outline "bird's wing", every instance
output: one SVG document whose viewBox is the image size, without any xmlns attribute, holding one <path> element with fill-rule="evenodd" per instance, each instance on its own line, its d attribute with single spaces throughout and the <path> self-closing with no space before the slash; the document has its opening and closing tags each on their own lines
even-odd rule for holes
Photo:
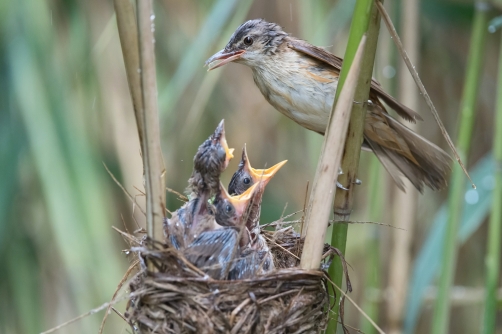
<svg viewBox="0 0 502 334">
<path fill-rule="evenodd" d="M 333 67 L 338 71 L 341 71 L 343 59 L 338 57 L 323 49 L 315 46 L 305 41 L 297 39 L 291 39 L 287 42 L 288 47 L 298 52 L 301 52 L 319 60 Z M 372 78 L 370 95 L 375 94 L 394 110 L 402 117 L 410 122 L 414 122 L 417 120 L 423 120 L 421 116 L 416 112 L 402 104 L 384 91 L 378 81 Z"/>
<path fill-rule="evenodd" d="M 238 247 L 237 243 L 238 233 L 234 228 L 224 228 L 216 230 L 208 231 L 202 233 L 185 249 L 183 253 L 188 260 L 196 266 L 201 269 L 215 279 L 223 279 L 224 267 L 232 264 L 229 263 L 231 255 L 234 251 L 234 247 Z"/>
</svg>

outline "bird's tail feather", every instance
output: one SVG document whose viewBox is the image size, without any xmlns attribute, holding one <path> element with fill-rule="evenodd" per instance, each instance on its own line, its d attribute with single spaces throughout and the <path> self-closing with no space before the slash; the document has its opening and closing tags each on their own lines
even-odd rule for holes
<svg viewBox="0 0 502 334">
<path fill-rule="evenodd" d="M 404 191 L 404 184 L 399 176 L 403 175 L 409 179 L 412 184 L 422 193 L 425 185 L 434 190 L 439 190 L 447 187 L 447 175 L 451 168 L 451 157 L 439 147 L 414 132 L 394 119 L 389 115 L 385 113 L 386 123 L 405 141 L 417 163 L 414 162 L 399 152 L 391 148 L 383 146 L 376 142 L 365 136 L 365 143 L 370 147 L 377 157 L 387 170 L 399 188 Z"/>
</svg>

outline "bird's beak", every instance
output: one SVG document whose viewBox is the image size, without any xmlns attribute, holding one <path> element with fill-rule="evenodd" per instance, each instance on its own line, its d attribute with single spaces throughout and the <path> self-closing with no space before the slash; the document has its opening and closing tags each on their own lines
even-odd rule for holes
<svg viewBox="0 0 502 334">
<path fill-rule="evenodd" d="M 226 154 L 225 167 L 226 168 L 227 167 L 230 160 L 234 157 L 233 154 L 234 150 L 233 148 L 229 148 L 226 140 L 225 133 L 224 124 L 224 120 L 222 120 L 218 126 L 215 132 L 215 136 L 219 137 L 219 141 L 220 145 L 224 148 Z"/>
<path fill-rule="evenodd" d="M 220 143 L 224 149 L 226 154 L 225 167 L 225 168 L 228 166 L 229 162 L 234 156 L 233 157 L 234 148 L 229 148 L 225 138 L 225 136 L 222 136 L 220 140 Z"/>
<path fill-rule="evenodd" d="M 254 183 L 262 183 L 262 187 L 263 189 L 266 185 L 283 165 L 286 164 L 287 160 L 285 160 L 267 169 L 255 169 L 251 167 L 249 163 L 249 159 L 246 159 L 246 163 L 245 167 L 252 178 Z"/>
<path fill-rule="evenodd" d="M 218 52 L 212 56 L 205 62 L 205 66 L 208 66 L 208 71 L 215 69 L 235 60 L 240 58 L 245 52 L 245 50 L 242 50 L 227 52 L 223 49 Z M 222 61 L 218 63 L 214 63 L 219 60 L 221 60 Z"/>
<path fill-rule="evenodd" d="M 225 187 L 220 183 L 220 196 L 224 199 L 228 200 L 231 203 L 235 210 L 237 217 L 241 217 L 246 211 L 258 187 L 259 183 L 254 184 L 253 186 L 248 189 L 243 193 L 239 195 L 234 196 L 230 196 L 227 191 Z"/>
<path fill-rule="evenodd" d="M 243 193 L 239 195 L 230 197 L 229 200 L 231 202 L 235 209 L 237 217 L 242 217 L 246 211 L 257 189 L 258 189 L 259 183 L 257 183 L 252 186 Z"/>
</svg>

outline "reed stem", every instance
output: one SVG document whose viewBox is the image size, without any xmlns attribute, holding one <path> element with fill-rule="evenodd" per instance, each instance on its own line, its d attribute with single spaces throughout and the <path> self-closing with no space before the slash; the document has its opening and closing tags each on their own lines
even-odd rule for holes
<svg viewBox="0 0 502 334">
<path fill-rule="evenodd" d="M 342 169 L 344 173 L 338 177 L 338 181 L 348 189 L 348 191 L 337 189 L 335 195 L 334 206 L 335 220 L 348 221 L 352 207 L 354 185 L 363 137 L 364 122 L 366 115 L 366 103 L 361 103 L 368 100 L 369 92 L 378 37 L 380 18 L 373 0 L 357 0 L 350 29 L 349 38 L 335 98 L 335 104 L 345 81 L 361 38 L 364 34 L 368 36 L 359 79 L 353 101 L 362 102 L 353 104 L 344 155 L 342 161 Z M 331 244 L 345 254 L 348 224 L 334 224 L 332 233 Z M 338 286 L 342 285 L 343 270 L 341 260 L 335 259 L 329 270 L 329 275 Z M 335 315 L 329 322 L 327 332 L 336 333 L 339 311 L 340 295 L 337 294 L 333 311 Z"/>
<path fill-rule="evenodd" d="M 335 194 L 337 176 L 341 161 L 355 92 L 358 81 L 364 49 L 367 37 L 363 36 L 347 78 L 345 86 L 340 95 L 338 103 L 332 112 L 332 116 L 326 130 L 325 137 L 318 165 L 313 189 L 311 195 L 312 201 L 307 211 L 306 220 L 307 230 L 300 265 L 301 268 L 307 270 L 319 268 L 321 262 L 324 244 L 318 240 L 324 240 L 329 220 L 331 203 Z"/>
<path fill-rule="evenodd" d="M 450 289 L 452 285 L 456 267 L 457 253 L 458 248 L 457 237 L 464 194 L 464 185 L 463 172 L 460 165 L 454 164 L 449 193 L 448 205 L 449 211 L 445 238 L 444 242 L 438 296 L 435 305 L 432 333 L 437 334 L 448 333 L 450 309 Z M 459 132 L 457 142 L 460 159 L 466 162 L 471 142 L 471 137 L 474 120 L 474 110 L 476 103 L 483 61 L 484 48 L 487 32 L 488 5 L 479 1 L 475 7 L 475 13 L 466 73 L 466 79 L 461 103 Z"/>
</svg>

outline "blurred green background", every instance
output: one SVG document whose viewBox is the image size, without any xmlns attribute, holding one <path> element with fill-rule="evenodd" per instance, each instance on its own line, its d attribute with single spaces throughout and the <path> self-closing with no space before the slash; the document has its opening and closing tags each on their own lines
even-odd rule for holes
<svg viewBox="0 0 502 334">
<path fill-rule="evenodd" d="M 143 187 L 140 151 L 122 57 L 112 2 L 92 0 L 3 0 L 0 7 L 0 333 L 37 333 L 55 326 L 109 301 L 131 260 L 121 251 L 128 246 L 111 227 L 134 229 L 145 221 L 103 169 L 104 162 L 130 193 L 138 196 Z M 229 145 L 235 147 L 238 157 L 245 142 L 253 166 L 259 168 L 287 159 L 288 163 L 268 186 L 263 203 L 262 222 L 277 220 L 283 211 L 288 214 L 302 209 L 308 181 L 313 179 L 323 137 L 302 128 L 277 112 L 267 103 L 255 86 L 249 69 L 233 63 L 207 74 L 202 64 L 208 57 L 223 47 L 236 27 L 247 19 L 261 17 L 278 23 L 288 32 L 343 56 L 355 0 L 156 0 L 155 5 L 155 26 L 160 118 L 168 187 L 182 192 L 191 173 L 193 156 L 198 146 L 224 117 Z M 478 200 L 469 202 L 469 211 L 478 213 L 465 218 L 455 284 L 460 292 L 454 296 L 450 328 L 452 333 L 477 333 L 480 327 L 483 307 L 484 262 L 490 194 L 490 177 L 494 169 L 490 157 L 499 36 L 488 35 L 468 169 L 472 169 L 478 161 L 479 187 Z M 474 4 L 469 0 L 420 1 L 418 70 L 450 134 L 455 139 Z M 356 224 L 349 227 L 347 255 L 354 292 L 352 298 L 370 311 L 382 328 L 387 329 L 386 305 L 394 298 L 388 289 L 391 227 L 369 224 Z M 411 288 L 425 282 L 423 289 L 409 294 L 405 312 L 407 332 L 429 333 L 433 310 L 435 271 L 424 274 L 432 260 L 437 265 L 442 240 L 436 231 L 445 219 L 436 215 L 448 193 L 426 191 L 419 199 L 416 225 L 412 233 L 411 264 L 417 264 L 410 273 Z M 356 221 L 373 221 L 400 226 L 392 218 L 392 200 L 396 190 L 373 156 L 363 152 L 359 177 L 364 184 L 358 188 L 352 219 Z M 405 70 L 386 30 L 382 25 L 375 74 L 387 91 L 397 94 L 397 73 Z M 420 100 L 420 111 L 425 120 L 420 129 L 421 134 L 444 148 L 445 143 L 424 102 Z M 59 333 L 97 333 L 102 317 L 103 311 L 63 328 Z M 346 323 L 357 328 L 367 328 L 358 311 L 346 302 Z M 119 317 L 111 314 L 104 333 L 124 333 L 129 329 Z M 387 7 L 399 28 L 402 2 L 388 1 Z M 167 209 L 174 210 L 181 204 L 174 195 L 168 194 Z M 228 182 L 238 163 L 236 157 L 223 176 L 224 183 Z M 502 317 L 499 312 L 498 329 L 502 334 Z M 124 302 L 117 307 L 123 313 Z"/>
</svg>

